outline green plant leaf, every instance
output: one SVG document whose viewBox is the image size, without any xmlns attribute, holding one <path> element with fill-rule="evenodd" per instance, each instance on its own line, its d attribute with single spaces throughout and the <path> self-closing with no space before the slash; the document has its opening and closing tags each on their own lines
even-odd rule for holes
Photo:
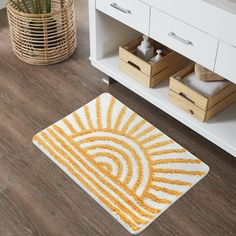
<svg viewBox="0 0 236 236">
<path fill-rule="evenodd" d="M 27 1 L 25 0 L 21 0 L 21 3 L 20 0 L 10 0 L 11 3 L 15 5 L 20 12 L 31 13 L 36 14 L 51 13 L 51 1 L 53 0 L 31 0 Z"/>
<path fill-rule="evenodd" d="M 45 2 L 46 9 L 46 13 L 51 13 L 51 0 L 44 0 Z"/>
<path fill-rule="evenodd" d="M 19 0 L 18 1 L 12 0 L 10 0 L 13 4 L 14 5 L 17 7 L 20 12 L 24 12 L 22 8 L 21 7 L 20 2 L 19 4 Z"/>
<path fill-rule="evenodd" d="M 28 8 L 26 3 L 25 0 L 22 0 L 22 2 L 25 8 L 27 13 L 31 13 L 30 12 L 29 8 Z"/>
<path fill-rule="evenodd" d="M 36 6 L 35 5 L 34 0 L 30 0 L 31 6 L 34 14 L 37 14 Z"/>
</svg>

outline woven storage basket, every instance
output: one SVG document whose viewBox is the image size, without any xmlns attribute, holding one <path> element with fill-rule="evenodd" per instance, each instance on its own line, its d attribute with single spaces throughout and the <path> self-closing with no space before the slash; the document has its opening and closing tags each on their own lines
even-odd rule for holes
<svg viewBox="0 0 236 236">
<path fill-rule="evenodd" d="M 195 64 L 195 73 L 198 79 L 202 81 L 208 82 L 213 81 L 224 81 L 225 79 L 217 74 L 198 64 Z"/>
<path fill-rule="evenodd" d="M 9 1 L 7 8 L 13 50 L 18 58 L 27 63 L 35 65 L 44 65 L 57 63 L 69 57 L 74 51 L 76 47 L 76 30 L 75 17 L 74 0 L 52 0 L 51 7 L 51 13 L 39 14 L 31 14 L 18 11 L 17 7 Z M 25 0 L 27 4 L 32 0 Z"/>
</svg>

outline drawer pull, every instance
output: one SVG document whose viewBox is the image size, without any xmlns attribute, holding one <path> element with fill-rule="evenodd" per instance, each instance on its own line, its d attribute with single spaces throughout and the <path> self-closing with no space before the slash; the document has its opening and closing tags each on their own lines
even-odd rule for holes
<svg viewBox="0 0 236 236">
<path fill-rule="evenodd" d="M 188 96 L 181 92 L 178 94 L 181 96 L 192 103 L 195 104 L 195 102 L 191 99 L 187 97 Z"/>
<path fill-rule="evenodd" d="M 130 61 L 128 61 L 128 64 L 132 66 L 140 71 L 141 71 L 140 67 L 134 63 Z"/>
<path fill-rule="evenodd" d="M 194 111 L 193 110 L 189 110 L 189 112 L 193 115 L 194 115 Z"/>
<path fill-rule="evenodd" d="M 116 3 L 112 3 L 110 6 L 126 14 L 131 14 L 131 11 L 129 9 L 125 9 L 121 7 Z"/>
<path fill-rule="evenodd" d="M 183 43 L 183 44 L 193 46 L 193 44 L 190 40 L 186 40 L 180 37 L 173 32 L 170 32 L 168 35 L 173 38 Z"/>
</svg>

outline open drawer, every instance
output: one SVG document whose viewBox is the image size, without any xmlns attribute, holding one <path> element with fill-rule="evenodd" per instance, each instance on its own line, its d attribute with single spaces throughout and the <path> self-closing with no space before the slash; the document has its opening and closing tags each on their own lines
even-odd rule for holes
<svg viewBox="0 0 236 236">
<path fill-rule="evenodd" d="M 228 106 L 232 103 L 236 101 L 236 85 L 230 82 L 226 82 L 222 88 L 211 96 L 207 96 L 200 93 L 191 88 L 184 83 L 183 80 L 186 76 L 194 71 L 194 64 L 191 64 L 174 75 L 170 78 L 169 93 L 169 97 L 170 101 L 183 109 L 193 116 L 202 121 L 206 121 Z M 204 82 L 207 83 L 212 83 L 210 82 Z"/>
</svg>

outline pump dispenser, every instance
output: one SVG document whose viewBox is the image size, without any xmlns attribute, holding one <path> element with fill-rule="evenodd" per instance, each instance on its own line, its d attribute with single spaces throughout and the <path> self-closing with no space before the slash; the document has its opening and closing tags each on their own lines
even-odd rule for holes
<svg viewBox="0 0 236 236">
<path fill-rule="evenodd" d="M 162 57 L 161 52 L 162 54 L 162 50 L 158 49 L 159 50 L 156 50 L 157 55 L 155 57 L 151 58 L 151 61 L 150 59 L 149 63 L 153 64 L 159 61 Z"/>
<path fill-rule="evenodd" d="M 154 53 L 154 47 L 150 45 L 150 44 L 148 36 L 144 35 L 143 36 L 143 42 L 142 40 L 141 45 L 138 46 L 137 51 L 137 56 L 146 61 L 148 61 L 153 57 Z"/>
</svg>

